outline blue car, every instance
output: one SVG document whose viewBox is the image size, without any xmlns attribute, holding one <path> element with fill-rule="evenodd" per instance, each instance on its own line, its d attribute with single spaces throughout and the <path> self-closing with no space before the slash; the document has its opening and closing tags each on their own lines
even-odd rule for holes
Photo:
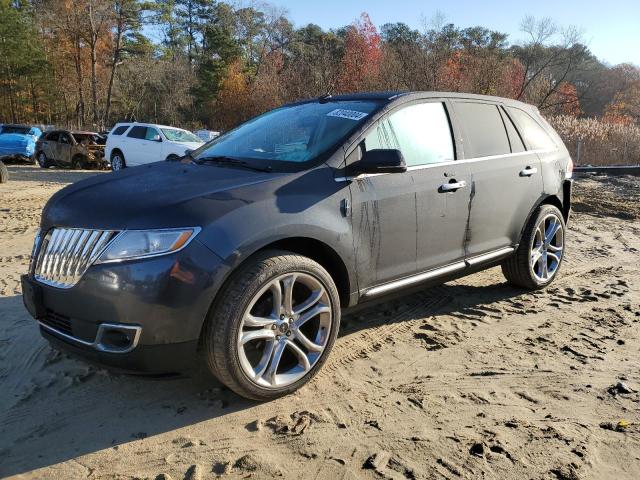
<svg viewBox="0 0 640 480">
<path fill-rule="evenodd" d="M 39 128 L 26 125 L 15 125 L 8 124 L 0 126 L 0 158 L 9 158 L 20 159 L 33 162 L 36 142 L 42 133 Z"/>
</svg>

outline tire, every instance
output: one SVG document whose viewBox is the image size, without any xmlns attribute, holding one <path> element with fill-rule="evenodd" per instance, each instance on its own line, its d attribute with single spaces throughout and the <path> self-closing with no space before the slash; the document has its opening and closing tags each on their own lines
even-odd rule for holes
<svg viewBox="0 0 640 480">
<path fill-rule="evenodd" d="M 311 259 L 286 251 L 270 250 L 258 254 L 234 272 L 214 303 L 204 327 L 201 348 L 205 363 L 211 373 L 229 388 L 241 396 L 258 401 L 271 400 L 293 392 L 308 382 L 324 364 L 335 341 L 340 324 L 340 300 L 334 281 L 323 267 Z M 292 291 L 290 304 L 286 300 L 288 291 Z M 281 301 L 274 301 L 279 289 Z M 288 310 L 288 316 L 277 314 Z"/>
<path fill-rule="evenodd" d="M 42 168 L 48 168 L 50 165 L 49 161 L 44 152 L 39 152 L 37 155 L 37 161 L 38 165 Z"/>
<path fill-rule="evenodd" d="M 560 269 L 564 255 L 566 226 L 562 214 L 558 208 L 552 205 L 543 204 L 536 210 L 530 219 L 526 227 L 519 246 L 515 254 L 502 264 L 502 271 L 508 282 L 517 286 L 532 290 L 540 289 L 549 285 L 556 277 Z"/>
<path fill-rule="evenodd" d="M 86 162 L 83 156 L 81 155 L 78 155 L 74 156 L 71 162 L 71 168 L 75 170 L 80 170 L 86 168 Z"/>
<path fill-rule="evenodd" d="M 5 164 L 1 161 L 0 162 L 0 184 L 2 183 L 6 183 L 9 179 L 9 173 L 7 168 Z"/>
<path fill-rule="evenodd" d="M 111 155 L 111 168 L 113 172 L 118 171 L 123 169 L 127 167 L 125 157 L 119 150 Z"/>
</svg>

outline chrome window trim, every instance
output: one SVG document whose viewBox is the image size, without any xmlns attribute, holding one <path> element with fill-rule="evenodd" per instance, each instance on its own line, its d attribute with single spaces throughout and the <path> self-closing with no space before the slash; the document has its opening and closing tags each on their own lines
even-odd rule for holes
<svg viewBox="0 0 640 480">
<path fill-rule="evenodd" d="M 38 320 L 39 325 L 46 330 L 66 339 L 97 350 L 103 352 L 120 354 L 129 353 L 137 347 L 141 335 L 142 327 L 135 325 L 119 324 L 103 323 L 99 325 L 95 340 L 92 342 L 86 341 L 65 333 Z M 134 337 L 130 346 L 125 349 L 112 349 L 101 344 L 102 336 L 104 335 L 104 331 L 109 328 L 113 329 L 128 330 L 134 331 Z"/>
<path fill-rule="evenodd" d="M 493 160 L 503 158 L 516 157 L 531 154 L 535 154 L 550 153 L 558 151 L 558 149 L 548 150 L 540 150 L 531 150 L 520 152 L 472 158 L 467 159 L 453 160 L 448 161 L 407 167 L 408 172 L 433 168 L 438 167 L 447 166 L 484 161 Z M 339 182 L 343 182 L 357 180 L 382 175 L 389 175 L 390 173 L 372 173 L 368 174 L 362 174 L 355 176 L 334 177 L 334 181 Z"/>
</svg>

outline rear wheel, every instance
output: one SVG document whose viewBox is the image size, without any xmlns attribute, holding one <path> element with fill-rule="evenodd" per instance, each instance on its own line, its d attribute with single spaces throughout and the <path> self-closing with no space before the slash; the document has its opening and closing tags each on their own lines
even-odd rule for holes
<svg viewBox="0 0 640 480">
<path fill-rule="evenodd" d="M 203 333 L 203 353 L 209 370 L 221 381 L 241 396 L 260 401 L 270 400 L 295 391 L 310 380 L 324 364 L 336 338 L 340 321 L 340 303 L 338 293 L 333 280 L 324 268 L 311 259 L 288 252 L 273 250 L 259 255 L 233 275 L 211 312 Z"/>
<path fill-rule="evenodd" d="M 121 152 L 118 151 L 113 154 L 112 153 L 111 161 L 111 165 L 112 171 L 118 171 L 123 169 L 126 168 L 126 162 L 124 156 Z"/>
<path fill-rule="evenodd" d="M 565 231 L 565 223 L 562 214 L 558 208 L 552 205 L 541 205 L 532 216 L 526 228 L 521 242 L 515 255 L 508 259 L 502 266 L 503 273 L 508 281 L 515 285 L 529 289 L 539 289 L 547 286 L 554 280 L 560 268 L 564 255 Z"/>
</svg>

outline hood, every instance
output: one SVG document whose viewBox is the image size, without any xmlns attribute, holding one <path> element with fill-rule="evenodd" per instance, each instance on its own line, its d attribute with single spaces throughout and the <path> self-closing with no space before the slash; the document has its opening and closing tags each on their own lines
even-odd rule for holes
<svg viewBox="0 0 640 480">
<path fill-rule="evenodd" d="M 203 142 L 182 142 L 177 145 L 184 146 L 185 150 L 194 150 L 198 148 L 204 144 Z"/>
<path fill-rule="evenodd" d="M 206 165 L 182 164 L 178 162 L 159 162 L 107 174 L 97 175 L 68 186 L 54 194 L 45 207 L 42 217 L 42 230 L 57 226 L 114 230 L 203 226 L 229 211 L 269 194 L 276 187 L 254 188 L 245 188 L 254 185 L 271 183 L 289 174 L 258 172 L 246 169 Z"/>
</svg>

